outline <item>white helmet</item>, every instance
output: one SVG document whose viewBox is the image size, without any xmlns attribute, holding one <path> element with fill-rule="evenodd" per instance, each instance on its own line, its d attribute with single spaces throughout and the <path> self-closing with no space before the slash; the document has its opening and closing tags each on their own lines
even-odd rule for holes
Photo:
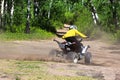
<svg viewBox="0 0 120 80">
<path fill-rule="evenodd" d="M 77 26 L 73 25 L 70 25 L 69 29 L 77 29 Z"/>
</svg>

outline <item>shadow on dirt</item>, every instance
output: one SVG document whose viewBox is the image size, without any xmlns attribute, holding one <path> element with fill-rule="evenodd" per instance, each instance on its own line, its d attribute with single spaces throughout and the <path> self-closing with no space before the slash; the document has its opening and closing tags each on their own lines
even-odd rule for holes
<svg viewBox="0 0 120 80">
<path fill-rule="evenodd" d="M 108 47 L 103 47 L 100 49 L 111 50 L 120 50 L 120 46 L 112 46 Z"/>
<path fill-rule="evenodd" d="M 89 65 L 91 66 L 106 66 L 105 63 L 103 63 L 99 64 L 94 62 Z"/>
<path fill-rule="evenodd" d="M 116 76 L 115 80 L 120 80 L 120 74 L 116 74 Z"/>
<path fill-rule="evenodd" d="M 91 70 L 83 70 L 80 72 L 75 73 L 79 76 L 88 76 L 98 80 L 104 80 L 104 76 L 103 76 L 102 72 L 99 72 Z"/>
<path fill-rule="evenodd" d="M 112 51 L 109 53 L 116 54 L 120 54 L 120 51 Z"/>
<path fill-rule="evenodd" d="M 120 46 L 117 46 L 113 45 L 115 46 L 105 47 L 100 48 L 103 50 L 110 50 L 110 53 L 115 54 L 120 54 Z"/>
<path fill-rule="evenodd" d="M 82 67 L 78 67 L 78 65 L 74 65 L 74 64 L 73 65 L 72 64 L 68 65 L 68 67 L 70 70 L 77 70 L 76 74 L 77 76 L 88 76 L 88 77 L 91 77 L 98 80 L 104 80 L 104 76 L 103 76 L 103 73 L 101 71 L 97 71 L 92 69 L 82 68 Z M 78 70 L 77 70 L 78 69 Z"/>
</svg>

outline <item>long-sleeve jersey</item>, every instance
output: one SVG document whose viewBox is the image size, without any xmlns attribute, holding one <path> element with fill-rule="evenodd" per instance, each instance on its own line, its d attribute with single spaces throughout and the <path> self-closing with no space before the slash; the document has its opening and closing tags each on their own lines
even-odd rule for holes
<svg viewBox="0 0 120 80">
<path fill-rule="evenodd" d="M 69 37 L 77 36 L 78 35 L 82 37 L 82 38 L 86 38 L 87 36 L 80 32 L 75 29 L 72 29 L 70 30 L 65 34 L 62 36 L 63 39 Z"/>
</svg>

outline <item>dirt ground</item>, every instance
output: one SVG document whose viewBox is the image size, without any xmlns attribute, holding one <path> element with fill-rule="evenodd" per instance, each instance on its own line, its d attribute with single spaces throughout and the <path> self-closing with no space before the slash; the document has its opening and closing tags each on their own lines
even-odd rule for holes
<svg viewBox="0 0 120 80">
<path fill-rule="evenodd" d="M 43 40 L 41 41 L 14 41 L 4 42 L 0 42 L 0 58 L 3 59 L 8 59 L 25 60 L 41 60 L 46 61 L 46 63 L 49 68 L 48 67 L 48 72 L 57 75 L 75 76 L 90 76 L 99 80 L 120 80 L 120 45 L 118 44 L 109 44 L 105 42 L 98 40 L 93 40 L 83 41 L 83 44 L 86 45 L 90 45 L 91 48 L 89 50 L 92 54 L 92 62 L 90 65 L 86 65 L 85 66 L 84 61 L 81 61 L 77 64 L 73 64 L 75 63 L 68 62 L 60 57 L 55 57 L 49 56 L 50 51 L 53 49 L 59 49 L 58 45 L 54 42 L 51 40 Z"/>
</svg>

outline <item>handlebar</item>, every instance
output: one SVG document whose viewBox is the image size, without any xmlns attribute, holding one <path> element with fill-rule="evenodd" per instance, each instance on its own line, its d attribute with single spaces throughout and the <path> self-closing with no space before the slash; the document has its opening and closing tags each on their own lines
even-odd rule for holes
<svg viewBox="0 0 120 80">
<path fill-rule="evenodd" d="M 81 38 L 77 40 L 80 42 L 82 42 L 83 39 Z"/>
</svg>

